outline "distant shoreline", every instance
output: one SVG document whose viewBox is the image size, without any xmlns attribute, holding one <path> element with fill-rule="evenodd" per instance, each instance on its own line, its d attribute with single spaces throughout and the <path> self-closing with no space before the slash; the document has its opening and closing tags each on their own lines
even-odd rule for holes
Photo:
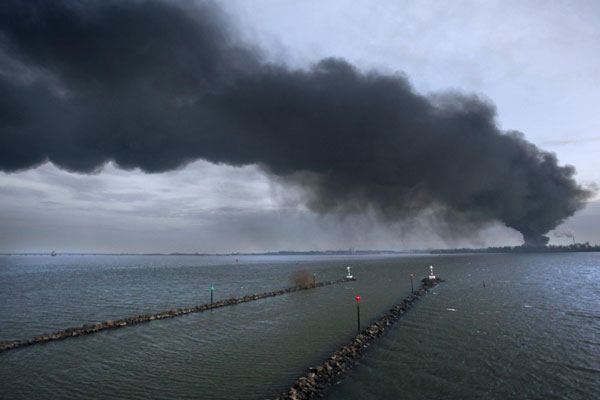
<svg viewBox="0 0 600 400">
<path fill-rule="evenodd" d="M 380 250 L 365 250 L 350 252 L 346 250 L 332 250 L 330 251 L 288 251 L 266 252 L 240 253 L 182 253 L 178 252 L 170 253 L 95 253 L 73 252 L 57 252 L 56 255 L 67 255 L 71 256 L 76 255 L 100 255 L 123 256 L 219 256 L 228 257 L 251 256 L 269 256 L 292 255 L 374 255 L 397 254 L 428 254 L 433 250 L 412 250 L 402 251 Z M 0 255 L 8 256 L 13 255 L 26 255 L 51 256 L 51 252 L 20 252 L 16 253 L 0 253 Z"/>
<path fill-rule="evenodd" d="M 439 255 L 440 254 L 459 254 L 463 253 L 472 254 L 505 253 L 554 253 L 577 252 L 600 252 L 600 245 L 589 245 L 589 243 L 579 244 L 564 246 L 552 246 L 538 247 L 516 246 L 477 248 L 435 249 L 419 249 L 402 251 L 388 250 L 352 250 L 354 251 L 342 250 L 312 251 L 286 251 L 266 252 L 244 253 L 182 253 L 178 252 L 168 253 L 90 253 L 68 252 L 63 253 L 57 252 L 56 255 L 65 256 L 208 256 L 229 257 L 252 256 L 279 256 L 308 255 L 333 256 L 388 255 L 427 254 Z M 1 256 L 51 256 L 51 252 L 20 252 L 18 253 L 0 253 Z"/>
<path fill-rule="evenodd" d="M 582 244 L 578 243 L 573 245 L 563 246 L 557 246 L 553 245 L 540 247 L 516 246 L 494 247 L 475 249 L 461 248 L 463 249 L 438 249 L 430 251 L 431 254 L 446 254 L 469 253 L 560 253 L 583 252 L 600 252 L 600 245 L 591 245 L 587 243 Z"/>
</svg>

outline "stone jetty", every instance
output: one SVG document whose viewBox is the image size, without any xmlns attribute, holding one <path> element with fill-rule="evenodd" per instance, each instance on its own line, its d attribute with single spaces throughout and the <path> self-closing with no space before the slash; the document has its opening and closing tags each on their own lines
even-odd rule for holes
<svg viewBox="0 0 600 400">
<path fill-rule="evenodd" d="M 193 307 L 173 309 L 156 313 L 139 315 L 113 321 L 109 321 L 78 327 L 69 328 L 51 333 L 42 334 L 33 338 L 11 341 L 0 342 L 0 352 L 31 345 L 83 335 L 91 334 L 97 332 L 110 329 L 115 329 L 142 323 L 189 314 L 195 312 L 199 312 L 261 299 L 285 294 L 293 292 L 352 281 L 356 280 L 356 278 L 343 278 L 343 279 L 319 282 L 315 284 L 309 284 L 287 288 L 259 294 L 247 295 L 243 297 L 218 301 L 211 304 L 207 303 Z"/>
<path fill-rule="evenodd" d="M 368 327 L 355 336 L 351 343 L 342 347 L 327 359 L 323 364 L 309 368 L 308 374 L 299 378 L 291 387 L 289 391 L 278 396 L 275 400 L 299 400 L 320 398 L 328 387 L 339 380 L 345 372 L 357 362 L 372 343 L 386 332 L 413 304 L 420 297 L 426 294 L 428 290 L 442 281 L 438 278 L 424 278 L 420 289 L 414 292 Z"/>
</svg>

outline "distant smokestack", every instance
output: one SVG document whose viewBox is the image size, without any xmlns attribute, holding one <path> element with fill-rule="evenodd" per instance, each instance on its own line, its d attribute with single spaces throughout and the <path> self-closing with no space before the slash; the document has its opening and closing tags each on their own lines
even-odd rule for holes
<svg viewBox="0 0 600 400">
<path fill-rule="evenodd" d="M 556 237 L 565 237 L 572 238 L 573 244 L 574 245 L 576 244 L 574 231 L 569 230 L 565 231 L 555 232 L 554 235 Z"/>
<path fill-rule="evenodd" d="M 34 167 L 49 161 L 65 170 L 92 173 L 111 160 L 122 168 L 158 172 L 179 168 L 196 159 L 238 166 L 257 164 L 270 175 L 305 188 L 307 206 L 320 213 L 370 213 L 389 223 L 414 217 L 426 210 L 434 210 L 453 233 L 458 226 L 473 229 L 497 220 L 521 232 L 526 245 L 539 246 L 548 243 L 545 234 L 584 206 L 591 193 L 576 183 L 572 166 L 560 166 L 555 156 L 536 147 L 519 132 L 499 130 L 494 106 L 478 97 L 454 92 L 427 96 L 416 92 L 404 76 L 361 71 L 344 60 L 327 57 L 306 70 L 265 63 L 259 50 L 237 36 L 221 12 L 210 3 L 159 1 L 38 1 L 4 0 L 0 8 L 0 50 L 2 57 L 0 79 L 0 170 L 11 172 Z"/>
</svg>

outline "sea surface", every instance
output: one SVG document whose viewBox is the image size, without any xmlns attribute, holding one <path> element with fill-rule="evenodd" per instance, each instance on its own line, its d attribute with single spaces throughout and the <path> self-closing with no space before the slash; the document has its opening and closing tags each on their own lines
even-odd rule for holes
<svg viewBox="0 0 600 400">
<path fill-rule="evenodd" d="M 215 301 L 288 287 L 294 271 L 305 270 L 322 281 L 343 278 L 348 264 L 358 280 L 187 315 L 0 353 L 0 399 L 161 399 L 184 398 L 213 399 L 271 399 L 285 390 L 312 365 L 320 364 L 333 352 L 350 341 L 357 329 L 355 296 L 361 295 L 361 323 L 365 327 L 410 293 L 410 274 L 415 274 L 415 289 L 432 264 L 437 275 L 447 280 L 424 297 L 382 338 L 372 346 L 358 365 L 326 393 L 327 399 L 498 399 L 517 398 L 546 399 L 600 399 L 600 253 L 555 254 L 386 255 L 378 256 L 236 256 L 166 256 L 0 256 L 0 341 L 27 338 L 47 332 L 140 314 L 197 305 L 210 301 L 210 286 L 214 286 Z"/>
</svg>

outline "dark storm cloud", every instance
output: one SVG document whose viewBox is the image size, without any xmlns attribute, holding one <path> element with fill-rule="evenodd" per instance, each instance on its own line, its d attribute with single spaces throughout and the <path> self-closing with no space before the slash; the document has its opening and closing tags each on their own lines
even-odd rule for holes
<svg viewBox="0 0 600 400">
<path fill-rule="evenodd" d="M 274 177 L 301 184 L 308 192 L 308 205 L 315 211 L 350 213 L 374 212 L 384 220 L 397 221 L 431 207 L 442 211 L 447 219 L 465 227 L 498 220 L 522 233 L 527 244 L 546 243 L 543 235 L 583 206 L 590 193 L 575 183 L 573 166 L 560 167 L 554 155 L 539 149 L 517 132 L 501 132 L 495 122 L 495 107 L 482 99 L 457 93 L 428 96 L 417 94 L 404 76 L 362 72 L 341 59 L 323 59 L 308 70 L 296 70 L 277 65 L 266 65 L 257 49 L 242 42 L 220 11 L 210 4 L 158 1 L 4 1 L 0 6 L 0 43 L 8 61 L 0 65 L 19 65 L 19 77 L 13 68 L 3 67 L 0 76 L 0 168 L 5 171 L 23 170 L 48 161 L 69 171 L 92 172 L 112 160 L 122 167 L 157 172 L 178 168 L 197 158 L 234 165 L 258 164 Z"/>
</svg>

